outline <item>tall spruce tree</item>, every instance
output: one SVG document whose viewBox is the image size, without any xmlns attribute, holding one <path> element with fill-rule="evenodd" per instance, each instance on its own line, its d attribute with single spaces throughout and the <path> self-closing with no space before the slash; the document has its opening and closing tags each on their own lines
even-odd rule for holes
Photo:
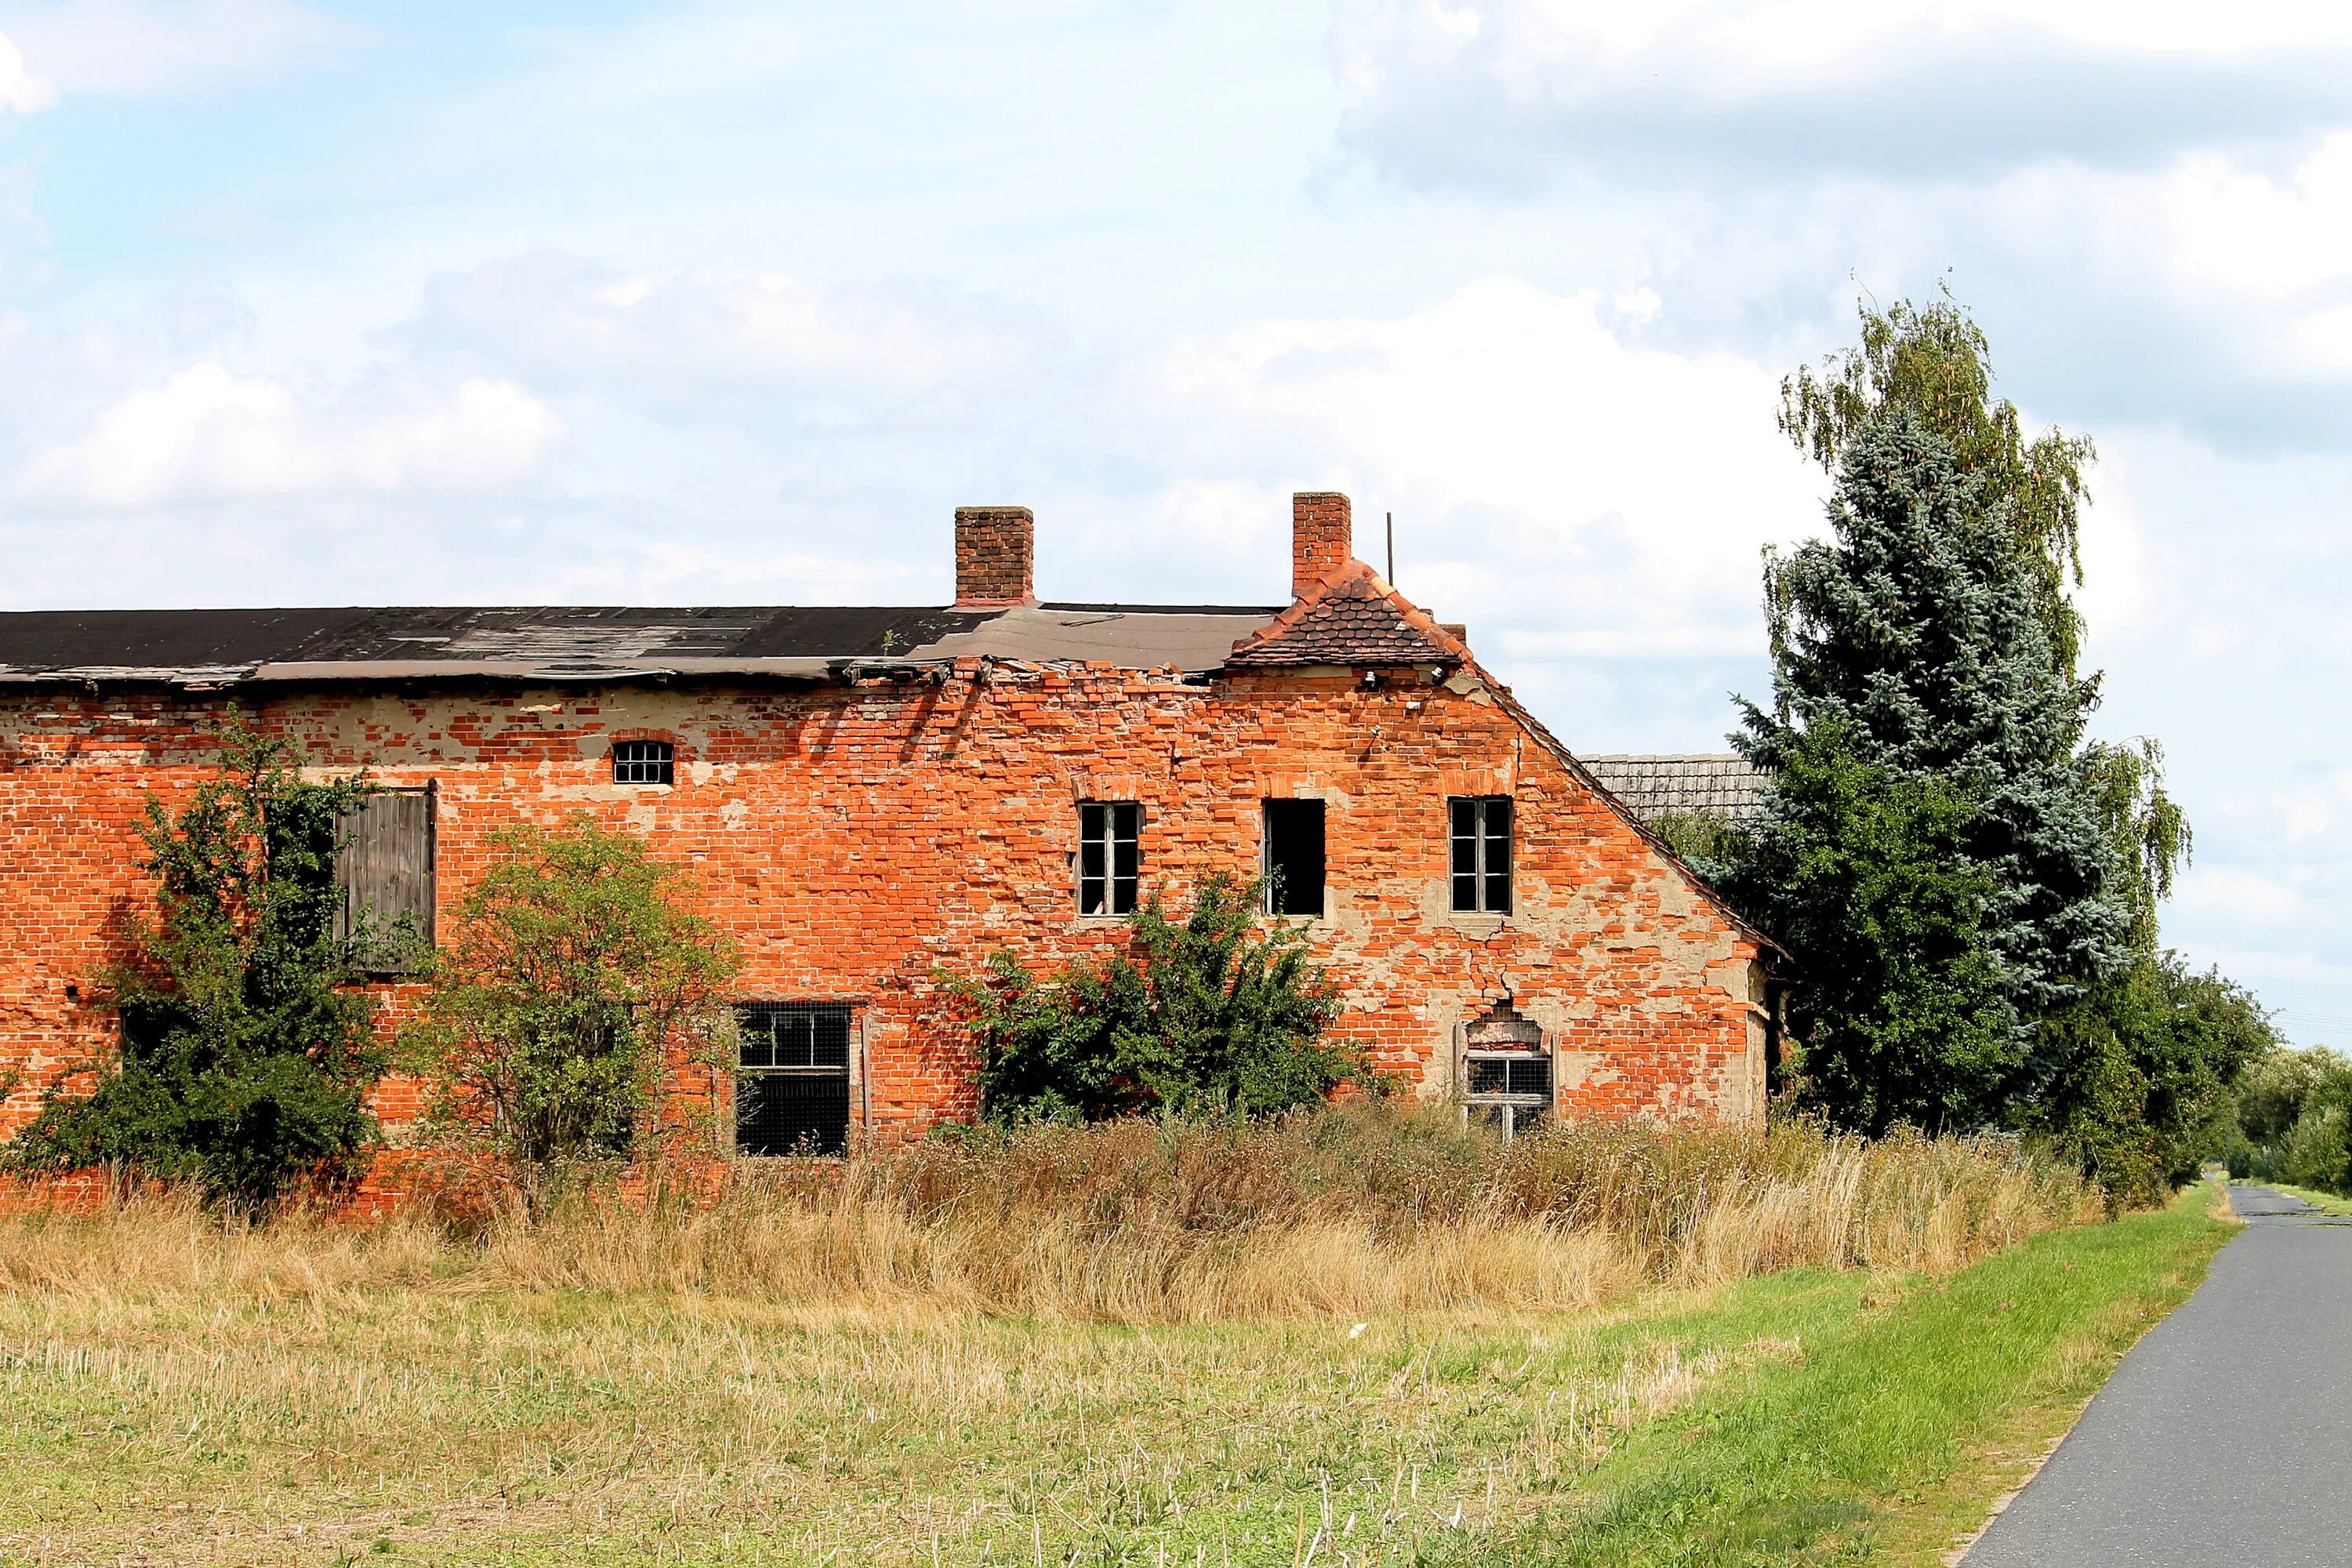
<svg viewBox="0 0 2352 1568">
<path fill-rule="evenodd" d="M 1745 703 L 1740 750 L 1776 780 L 1754 851 L 1735 879 L 1738 895 L 1796 953 L 1801 970 L 1820 960 L 1840 978 L 1798 990 L 1792 1005 L 1807 1053 L 1807 1098 L 1837 1120 L 1875 1128 L 1901 1119 L 1942 1128 L 1987 1124 L 2059 1079 L 2070 1058 L 2041 1020 L 2082 1001 L 2128 965 L 2129 906 L 2115 885 L 2109 837 L 2074 750 L 2095 690 L 2069 675 L 2040 605 L 2032 564 L 2018 549 L 2008 499 L 1987 496 L 1993 476 L 1965 468 L 1952 444 L 1903 406 L 1878 410 L 1849 433 L 1841 450 L 1829 539 L 1810 543 L 1768 568 L 1777 668 L 1773 710 Z M 1853 889 L 1885 877 L 1897 833 L 1913 835 L 1896 857 L 1944 892 L 1929 900 L 1937 934 L 1921 950 L 1952 954 L 1958 967 L 1881 966 L 1913 977 L 1902 995 L 1859 1007 L 1851 954 L 1835 957 L 1832 914 L 1815 878 L 1824 845 L 1844 844 L 1853 855 Z M 1968 1020 L 1963 1036 L 1938 1047 L 1927 1030 L 1886 1026 L 1888 1006 L 1898 1016 Z M 1922 931 L 1885 929 L 1885 942 L 1918 944 Z"/>
<path fill-rule="evenodd" d="M 1803 982 L 1795 997 L 1805 1101 L 1853 1126 L 2003 1124 L 2033 1133 L 2079 1162 L 2119 1202 L 2153 1193 L 2189 1169 L 2260 1029 L 2260 1010 L 2245 994 L 2161 951 L 2157 912 L 2191 845 L 2186 817 L 2163 789 L 2161 749 L 2149 738 L 2112 744 L 2086 734 L 2101 677 L 2080 674 L 2079 536 L 2093 443 L 2053 428 L 2030 435 L 2014 404 L 1996 396 L 1987 337 L 1948 292 L 1925 305 L 1864 306 L 1860 344 L 1783 382 L 1780 428 L 1837 480 L 1836 542 L 1767 561 L 1765 584 L 1777 675 L 1774 713 L 1751 712 L 1742 748 L 1775 773 L 1760 832 L 1711 847 L 1717 871 L 1800 956 Z M 2198 1008 L 2218 995 L 2250 1026 L 2203 1027 Z"/>
</svg>

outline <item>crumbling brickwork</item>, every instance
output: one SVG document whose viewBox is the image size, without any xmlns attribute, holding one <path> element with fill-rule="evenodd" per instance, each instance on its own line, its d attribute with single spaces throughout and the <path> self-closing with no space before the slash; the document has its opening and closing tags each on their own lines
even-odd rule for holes
<svg viewBox="0 0 2352 1568">
<path fill-rule="evenodd" d="M 366 769 L 391 784 L 437 783 L 438 903 L 446 914 L 480 872 L 490 832 L 579 810 L 646 835 L 656 856 L 693 868 L 714 914 L 743 944 L 742 998 L 852 1003 L 862 1045 L 852 1103 L 872 1136 L 898 1136 L 975 1110 L 970 1045 L 939 1006 L 937 970 L 971 971 L 1000 947 L 1042 967 L 1122 940 L 1119 921 L 1077 914 L 1072 869 L 1081 799 L 1140 801 L 1144 889 L 1179 901 L 1208 869 L 1256 874 L 1262 800 L 1309 796 L 1327 802 L 1329 899 L 1313 942 L 1346 991 L 1339 1030 L 1423 1094 L 1454 1093 L 1465 1026 L 1507 995 L 1553 1051 L 1562 1113 L 1753 1122 L 1763 1114 L 1759 946 L 1473 666 L 1437 679 L 1426 668 L 1233 670 L 1205 681 L 1100 666 L 1025 666 L 966 658 L 948 668 L 836 682 L 310 687 L 238 700 L 258 728 L 297 737 L 321 768 Z M 150 685 L 94 692 L 19 687 L 0 695 L 0 872 L 11 929 L 0 954 L 0 1074 L 14 1075 L 0 1136 L 26 1122 L 57 1072 L 102 1043 L 107 1019 L 89 1003 L 113 929 L 146 897 L 135 827 L 146 793 L 183 799 L 205 768 L 226 704 L 217 696 Z M 1507 795 L 1516 812 L 1516 900 L 1509 915 L 1454 914 L 1447 892 L 1447 797 Z M 667 787 L 612 784 L 609 748 L 625 738 L 673 742 L 676 784 Z M 415 1086 L 394 1081 L 379 1096 L 389 1124 L 415 1113 Z"/>
</svg>

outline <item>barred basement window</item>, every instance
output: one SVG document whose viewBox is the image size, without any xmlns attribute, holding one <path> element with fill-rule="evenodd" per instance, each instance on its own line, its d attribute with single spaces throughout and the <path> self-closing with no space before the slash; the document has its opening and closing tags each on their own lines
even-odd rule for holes
<svg viewBox="0 0 2352 1568">
<path fill-rule="evenodd" d="M 1132 802 L 1083 802 L 1078 808 L 1080 836 L 1077 891 L 1080 914 L 1129 914 L 1137 906 L 1139 880 L 1139 804 Z"/>
<path fill-rule="evenodd" d="M 1263 870 L 1268 880 L 1267 912 L 1279 915 L 1319 917 L 1324 913 L 1326 866 L 1325 804 L 1321 799 L 1268 799 L 1263 801 Z"/>
<path fill-rule="evenodd" d="M 736 1085 L 736 1152 L 751 1156 L 838 1155 L 845 1151 L 850 1117 L 851 1013 L 845 1005 L 801 1003 L 756 1003 L 738 1006 L 740 1054 Z"/>
<path fill-rule="evenodd" d="M 436 785 L 420 787 L 379 789 L 367 795 L 340 821 L 334 879 L 342 894 L 337 926 L 338 937 L 351 944 L 354 964 L 362 971 L 384 975 L 420 970 L 436 940 Z"/>
<path fill-rule="evenodd" d="M 1508 797 L 1456 797 L 1449 800 L 1451 857 L 1452 908 L 1454 912 L 1510 913 L 1512 907 L 1512 800 Z"/>
<path fill-rule="evenodd" d="M 1552 1109 L 1552 1060 L 1549 1054 L 1538 1052 L 1471 1050 L 1465 1056 L 1465 1098 L 1471 1122 L 1498 1129 L 1506 1139 L 1547 1119 Z"/>
<path fill-rule="evenodd" d="M 674 784 L 674 746 L 669 741 L 619 741 L 613 747 L 613 782 L 621 784 L 648 784 L 669 785 Z"/>
</svg>

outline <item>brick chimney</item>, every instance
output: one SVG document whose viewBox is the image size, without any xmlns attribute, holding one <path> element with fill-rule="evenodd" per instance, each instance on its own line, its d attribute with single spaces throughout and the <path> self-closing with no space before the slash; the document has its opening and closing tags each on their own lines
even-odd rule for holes
<svg viewBox="0 0 2352 1568">
<path fill-rule="evenodd" d="M 1024 507 L 961 507 L 955 513 L 956 608 L 1006 607 L 1036 604 L 1033 582 L 1034 515 Z"/>
<path fill-rule="evenodd" d="M 1350 505 L 1348 496 L 1334 492 L 1297 492 L 1293 497 L 1294 599 L 1303 598 L 1321 579 L 1352 558 Z"/>
</svg>

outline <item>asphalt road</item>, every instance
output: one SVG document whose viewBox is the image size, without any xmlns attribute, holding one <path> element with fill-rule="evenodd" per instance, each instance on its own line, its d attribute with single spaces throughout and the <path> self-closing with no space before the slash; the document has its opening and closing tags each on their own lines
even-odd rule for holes
<svg viewBox="0 0 2352 1568">
<path fill-rule="evenodd" d="M 2258 1186 L 2231 1185 L 2231 1204 L 2249 1223 L 2220 1253 L 2201 1288 L 2132 1350 L 2047 1464 L 1964 1557 L 1966 1568 L 2105 1568 L 2108 1564 L 2249 1568 L 2340 1568 L 2352 1563 L 2352 1221 L 2326 1218 L 2299 1201 Z"/>
</svg>

